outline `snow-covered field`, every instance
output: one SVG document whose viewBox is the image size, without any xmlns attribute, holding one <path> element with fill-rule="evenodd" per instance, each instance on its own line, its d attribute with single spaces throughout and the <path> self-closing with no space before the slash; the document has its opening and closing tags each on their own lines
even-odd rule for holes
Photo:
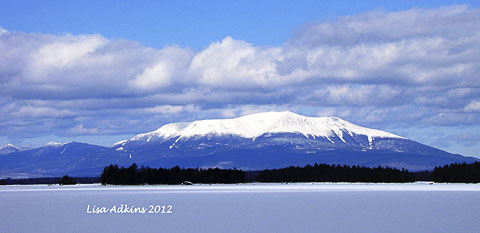
<svg viewBox="0 0 480 233">
<path fill-rule="evenodd" d="M 0 232 L 413 232 L 480 232 L 480 184 L 430 184 L 426 183 L 404 184 L 320 184 L 256 184 L 222 185 L 168 186 L 124 186 L 118 187 L 95 185 L 57 186 L 36 185 L 22 186 L 0 186 Z"/>
</svg>

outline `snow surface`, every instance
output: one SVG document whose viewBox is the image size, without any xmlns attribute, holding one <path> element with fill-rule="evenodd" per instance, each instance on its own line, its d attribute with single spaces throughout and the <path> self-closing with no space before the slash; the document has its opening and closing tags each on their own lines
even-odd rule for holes
<svg viewBox="0 0 480 233">
<path fill-rule="evenodd" d="M 26 186 L 0 186 L 0 220 L 0 232 L 212 232 L 398 232 L 479 232 L 480 228 L 478 207 L 480 203 L 480 184 L 434 184 L 424 183 L 402 184 L 383 184 L 315 183 L 313 184 L 254 184 L 220 185 L 166 186 L 111 186 L 89 185 L 65 186 L 30 185 Z M 86 213 L 88 205 L 109 207 L 123 204 L 138 207 L 153 205 L 173 205 L 172 214 L 167 215 L 113 214 L 95 215 Z"/>
<path fill-rule="evenodd" d="M 4 155 L 12 153 L 19 151 L 23 150 L 22 149 L 12 144 L 9 143 L 5 145 L 0 147 L 0 155 Z"/>
<path fill-rule="evenodd" d="M 20 150 L 20 148 L 12 144 L 9 143 L 5 145 L 0 147 L 0 150 L 11 148 L 15 149 Z"/>
<path fill-rule="evenodd" d="M 255 140 L 255 138 L 268 133 L 298 133 L 302 134 L 306 137 L 324 137 L 331 141 L 329 137 L 337 136 L 344 142 L 344 134 L 348 134 L 353 137 L 356 135 L 367 135 L 370 145 L 375 138 L 404 138 L 397 135 L 383 131 L 362 127 L 351 123 L 336 117 L 309 117 L 286 111 L 282 112 L 268 112 L 253 114 L 231 119 L 202 120 L 191 122 L 184 122 L 167 124 L 152 132 L 137 135 L 129 140 L 143 140 L 150 141 L 153 137 L 170 138 L 187 138 L 196 136 L 215 135 L 234 135 Z M 118 142 L 120 144 L 125 142 Z"/>
<path fill-rule="evenodd" d="M 122 140 L 120 141 L 115 143 L 111 146 L 115 146 L 123 144 L 129 140 Z"/>
</svg>

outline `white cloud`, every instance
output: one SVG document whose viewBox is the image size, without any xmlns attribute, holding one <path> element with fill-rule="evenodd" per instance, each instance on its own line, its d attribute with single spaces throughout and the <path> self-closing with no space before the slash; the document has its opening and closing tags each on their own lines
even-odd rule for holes
<svg viewBox="0 0 480 233">
<path fill-rule="evenodd" d="M 52 42 L 42 46 L 38 50 L 33 56 L 32 59 L 35 63 L 36 66 L 43 67 L 53 67 L 58 68 L 66 66 L 73 63 L 78 63 L 82 62 L 81 58 L 85 58 L 89 53 L 93 52 L 108 43 L 107 39 L 99 35 L 93 35 L 89 36 L 81 35 L 79 36 L 67 35 L 58 38 Z"/>
<path fill-rule="evenodd" d="M 435 9 L 414 9 L 398 12 L 375 11 L 341 18 L 334 21 L 309 25 L 280 47 L 262 47 L 229 36 L 212 43 L 200 52 L 172 45 L 159 49 L 146 47 L 134 41 L 109 39 L 97 34 L 89 35 L 55 35 L 36 33 L 8 32 L 0 27 L 0 117 L 2 130 L 0 137 L 21 133 L 22 129 L 33 126 L 39 133 L 58 132 L 66 134 L 96 132 L 124 133 L 134 126 L 138 129 L 153 129 L 166 122 L 215 117 L 229 117 L 270 110 L 288 110 L 320 115 L 336 115 L 356 122 L 374 124 L 479 124 L 480 70 L 480 30 L 478 26 L 480 10 L 461 6 L 454 6 Z M 99 122 L 92 126 L 87 122 Z"/>
<path fill-rule="evenodd" d="M 243 41 L 235 40 L 231 37 L 227 37 L 220 42 L 215 42 L 205 49 L 197 54 L 193 59 L 189 68 L 192 75 L 198 78 L 198 82 L 204 85 L 215 86 L 228 86 L 232 87 L 253 86 L 262 86 L 275 81 L 276 73 L 275 60 L 280 56 L 278 47 L 272 49 L 255 47 L 250 44 Z"/>
<path fill-rule="evenodd" d="M 237 117 L 237 114 L 235 110 L 233 109 L 224 109 L 221 113 L 222 117 L 228 118 L 232 118 Z"/>
<path fill-rule="evenodd" d="M 293 106 L 289 105 L 276 104 L 262 105 L 257 105 L 243 104 L 245 105 L 228 106 L 221 109 L 213 109 L 216 111 L 220 111 L 221 116 L 225 118 L 227 118 L 238 117 L 256 113 L 272 111 L 297 111 L 298 107 Z"/>
<path fill-rule="evenodd" d="M 467 112 L 480 112 L 480 101 L 476 100 L 469 103 L 469 104 L 465 106 L 464 110 Z"/>
<path fill-rule="evenodd" d="M 392 101 L 400 92 L 400 91 L 392 87 L 384 85 L 330 85 L 320 89 L 314 91 L 311 98 L 321 100 L 323 104 L 335 105 L 356 105 L 358 104 L 373 105 L 380 102 Z"/>
<path fill-rule="evenodd" d="M 383 41 L 407 40 L 412 38 L 433 37 L 444 37 L 453 38 L 471 34 L 470 29 L 476 26 L 475 20 L 478 20 L 478 10 L 469 10 L 467 6 L 451 6 L 435 9 L 424 9 L 414 8 L 409 10 L 397 12 L 386 12 L 379 10 L 357 15 L 343 17 L 336 21 L 327 23 L 319 23 L 306 28 L 299 33 L 298 37 L 293 39 L 291 43 L 299 45 L 317 46 L 326 44 L 331 45 L 341 45 L 371 43 L 376 43 Z M 453 30 L 458 34 L 448 34 L 444 32 Z"/>
<path fill-rule="evenodd" d="M 73 116 L 75 113 L 69 110 L 65 109 L 57 109 L 53 107 L 32 106 L 28 105 L 26 106 L 22 106 L 18 108 L 13 112 L 11 112 L 12 117 L 31 118 L 41 117 L 54 118 L 70 116 Z"/>
<path fill-rule="evenodd" d="M 143 72 L 137 76 L 133 84 L 142 89 L 154 89 L 167 86 L 171 84 L 171 74 L 173 71 L 172 65 L 165 61 L 160 61 L 151 67 L 146 68 Z"/>
<path fill-rule="evenodd" d="M 142 109 L 144 111 L 149 113 L 162 114 L 174 114 L 187 110 L 187 111 L 193 107 L 191 106 L 182 106 L 162 105 L 158 105 L 158 106 Z"/>
<path fill-rule="evenodd" d="M 7 30 L 0 26 L 0 35 L 4 34 L 8 32 Z"/>
<path fill-rule="evenodd" d="M 314 25 L 295 36 L 285 45 L 277 47 L 259 47 L 244 41 L 226 37 L 222 41 L 214 42 L 205 49 L 196 53 L 186 49 L 173 46 L 161 49 L 145 48 L 132 41 L 109 40 L 99 35 L 64 35 L 60 36 L 12 32 L 0 39 L 3 60 L 10 64 L 0 64 L 0 72 L 11 74 L 7 79 L 10 89 L 31 87 L 37 90 L 45 89 L 50 92 L 74 85 L 81 90 L 94 87 L 104 91 L 107 85 L 116 86 L 108 89 L 112 95 L 123 95 L 129 93 L 149 93 L 171 87 L 200 85 L 205 88 L 280 88 L 284 86 L 299 86 L 309 83 L 339 82 L 344 83 L 382 84 L 401 83 L 416 85 L 449 84 L 461 87 L 475 82 L 480 68 L 478 63 L 480 34 L 475 22 L 480 12 L 460 6 L 430 10 L 414 9 L 408 11 L 387 13 L 378 11 L 342 18 L 337 21 Z M 121 88 L 121 83 L 128 84 L 129 88 Z M 444 21 L 444 25 L 437 24 Z"/>
<path fill-rule="evenodd" d="M 94 135 L 99 133 L 98 129 L 94 128 L 86 128 L 82 125 L 84 124 L 79 124 L 67 130 L 67 133 L 74 135 Z"/>
<path fill-rule="evenodd" d="M 142 90 L 155 90 L 170 86 L 174 84 L 184 83 L 189 81 L 189 79 L 186 75 L 186 69 L 192 58 L 192 52 L 187 49 L 183 49 L 178 47 L 167 47 L 157 52 L 157 60 L 153 62 L 150 66 L 146 67 L 142 72 L 137 74 L 134 79 L 130 80 L 130 84 Z"/>
</svg>

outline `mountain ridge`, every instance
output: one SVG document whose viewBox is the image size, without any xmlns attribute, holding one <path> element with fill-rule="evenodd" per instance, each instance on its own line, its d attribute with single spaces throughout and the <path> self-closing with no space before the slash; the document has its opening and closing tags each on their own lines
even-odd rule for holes
<svg viewBox="0 0 480 233">
<path fill-rule="evenodd" d="M 268 112 L 253 114 L 235 118 L 227 119 L 199 120 L 200 121 L 171 123 L 163 126 L 154 131 L 136 135 L 128 141 L 135 141 L 144 140 L 150 142 L 154 137 L 168 139 L 176 136 L 179 139 L 197 136 L 214 135 L 220 136 L 225 135 L 234 135 L 254 140 L 258 137 L 268 133 L 298 133 L 303 135 L 307 138 L 312 137 L 323 137 L 334 143 L 330 138 L 336 136 L 345 144 L 344 133 L 352 137 L 355 135 L 367 135 L 370 146 L 374 138 L 405 138 L 388 132 L 364 127 L 353 124 L 337 117 L 309 117 L 286 111 L 283 112 Z M 125 141 L 115 143 L 115 145 L 125 143 Z"/>
<path fill-rule="evenodd" d="M 97 176 L 105 166 L 112 164 L 128 166 L 135 162 L 139 166 L 162 167 L 169 168 L 175 166 L 197 168 L 217 167 L 224 168 L 237 168 L 245 170 L 260 170 L 318 163 L 365 166 L 370 167 L 385 166 L 415 170 L 425 170 L 455 162 L 473 162 L 479 159 L 449 153 L 388 132 L 359 126 L 335 117 L 308 117 L 290 112 L 266 112 L 228 119 L 201 120 L 197 121 L 166 124 L 153 131 L 136 135 L 130 139 L 121 141 L 109 147 L 100 146 L 77 142 L 61 143 L 50 143 L 42 147 L 19 151 L 0 156 L 0 176 L 61 176 L 66 174 L 78 176 Z"/>
<path fill-rule="evenodd" d="M 10 153 L 17 152 L 21 150 L 22 149 L 10 143 L 9 143 L 5 145 L 0 147 L 0 155 L 5 155 Z"/>
</svg>

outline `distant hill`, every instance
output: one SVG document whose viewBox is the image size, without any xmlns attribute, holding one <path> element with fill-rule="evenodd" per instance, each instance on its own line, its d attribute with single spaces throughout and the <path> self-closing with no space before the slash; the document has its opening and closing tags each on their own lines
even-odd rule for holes
<svg viewBox="0 0 480 233">
<path fill-rule="evenodd" d="M 12 144 L 7 144 L 5 145 L 0 147 L 0 155 L 3 155 L 11 153 L 20 151 L 20 148 Z"/>
</svg>

